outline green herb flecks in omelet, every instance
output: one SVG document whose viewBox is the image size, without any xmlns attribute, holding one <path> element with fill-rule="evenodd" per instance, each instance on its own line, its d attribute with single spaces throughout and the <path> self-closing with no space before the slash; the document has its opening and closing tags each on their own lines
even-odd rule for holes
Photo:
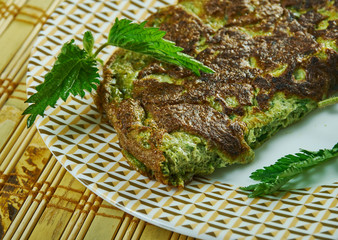
<svg viewBox="0 0 338 240">
<path fill-rule="evenodd" d="M 176 5 L 162 9 L 148 18 L 148 26 L 155 26 L 166 32 L 165 38 L 174 42 L 188 54 L 214 70 L 214 74 L 202 73 L 200 77 L 183 68 L 170 65 L 125 50 L 115 53 L 105 68 L 105 78 L 98 90 L 98 94 L 103 108 L 119 136 L 121 146 L 130 164 L 140 171 L 164 183 L 176 186 L 182 186 L 196 175 L 210 174 L 217 168 L 232 164 L 244 164 L 254 159 L 253 149 L 259 146 L 281 129 L 299 120 L 309 112 L 316 108 L 319 102 L 337 91 L 337 45 L 336 17 L 337 7 L 329 1 L 312 2 L 305 6 L 300 2 L 295 5 L 288 2 L 265 1 L 247 2 L 238 1 L 182 0 Z"/>
</svg>

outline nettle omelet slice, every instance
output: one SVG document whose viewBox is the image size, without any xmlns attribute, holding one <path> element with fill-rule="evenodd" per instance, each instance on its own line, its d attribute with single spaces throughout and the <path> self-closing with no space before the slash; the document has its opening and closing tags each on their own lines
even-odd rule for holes
<svg viewBox="0 0 338 240">
<path fill-rule="evenodd" d="M 167 32 L 165 37 L 183 48 L 185 52 L 216 71 L 212 74 L 202 73 L 200 78 L 187 70 L 158 61 L 148 56 L 124 50 L 117 50 L 105 66 L 104 79 L 98 89 L 98 103 L 117 132 L 124 156 L 135 169 L 163 183 L 175 186 L 182 186 L 196 175 L 204 175 L 212 173 L 215 169 L 236 163 L 244 164 L 253 160 L 254 154 L 253 149 L 259 146 L 279 130 L 295 122 L 317 107 L 317 103 L 337 91 L 337 3 L 332 1 L 319 1 L 314 3 L 295 1 L 224 1 L 218 0 L 190 1 L 186 0 L 160 10 L 148 18 L 148 25 L 158 27 Z"/>
</svg>

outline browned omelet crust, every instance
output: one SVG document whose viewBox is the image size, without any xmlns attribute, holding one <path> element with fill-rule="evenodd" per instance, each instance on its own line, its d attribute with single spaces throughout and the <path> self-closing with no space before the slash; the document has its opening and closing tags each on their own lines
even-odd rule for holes
<svg viewBox="0 0 338 240">
<path fill-rule="evenodd" d="M 207 140 L 210 147 L 221 151 L 233 162 L 244 163 L 248 161 L 246 155 L 251 149 L 245 139 L 246 126 L 240 118 L 248 114 L 248 107 L 257 112 L 263 112 L 269 109 L 271 100 L 279 91 L 287 96 L 296 96 L 301 99 L 309 99 L 318 102 L 337 90 L 338 60 L 337 52 L 331 48 L 323 48 L 323 44 L 318 42 L 319 38 L 337 42 L 338 36 L 337 20 L 328 21 L 327 29 L 317 29 L 318 24 L 328 17 L 320 13 L 319 9 L 326 7 L 337 12 L 337 1 L 295 1 L 290 0 L 230 1 L 223 0 L 185 1 L 181 0 L 180 4 L 162 9 L 148 18 L 148 26 L 157 26 L 168 33 L 165 37 L 183 48 L 185 52 L 215 70 L 215 74 L 203 74 L 199 78 L 188 70 L 175 66 L 164 64 L 154 60 L 141 70 L 134 81 L 131 93 L 120 102 L 111 101 L 110 85 L 114 75 L 110 68 L 112 61 L 124 51 L 116 52 L 106 65 L 104 72 L 104 80 L 98 88 L 99 104 L 118 133 L 120 144 L 127 155 L 132 155 L 145 165 L 147 170 L 137 169 L 166 184 L 170 183 L 167 175 L 163 173 L 162 165 L 166 158 L 161 148 L 162 140 L 165 133 L 181 131 L 200 136 Z M 177 80 L 179 84 L 158 81 L 152 78 L 154 74 L 167 75 Z M 151 135 L 146 149 L 138 140 L 137 136 L 148 131 Z M 211 97 L 222 107 L 222 111 L 215 110 L 210 104 Z M 296 80 L 295 73 L 300 69 L 306 73 L 304 79 Z M 229 97 L 236 99 L 238 105 L 232 106 L 226 102 Z M 187 3 L 199 6 L 199 11 L 188 10 Z M 292 10 L 304 12 L 301 16 L 296 17 Z M 286 66 L 280 74 L 275 73 L 282 66 Z M 324 51 L 325 59 L 318 53 Z M 145 124 L 150 114 L 152 120 Z M 250 65 L 250 60 L 255 60 L 254 65 Z"/>
</svg>

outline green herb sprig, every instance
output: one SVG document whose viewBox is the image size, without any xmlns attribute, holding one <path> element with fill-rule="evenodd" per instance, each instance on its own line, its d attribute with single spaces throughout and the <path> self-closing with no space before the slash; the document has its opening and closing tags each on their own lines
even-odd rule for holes
<svg viewBox="0 0 338 240">
<path fill-rule="evenodd" d="M 183 49 L 175 45 L 175 43 L 164 39 L 166 32 L 152 27 L 145 27 L 146 21 L 138 24 L 126 19 L 120 20 L 116 19 L 109 33 L 107 42 L 102 45 L 94 52 L 94 38 L 91 32 L 85 32 L 83 39 L 83 49 L 76 45 L 73 40 L 63 45 L 60 53 L 51 71 L 45 75 L 45 81 L 36 88 L 37 92 L 30 97 L 26 102 L 32 103 L 22 114 L 30 114 L 27 121 L 27 126 L 31 127 L 38 115 L 43 116 L 45 109 L 49 106 L 54 107 L 59 97 L 65 102 L 69 95 L 79 95 L 83 98 L 85 94 L 84 90 L 91 91 L 96 88 L 99 83 L 99 77 L 97 64 L 102 61 L 97 57 L 101 50 L 108 46 L 114 46 L 151 56 L 161 61 L 181 66 L 190 70 L 200 77 L 200 71 L 207 73 L 213 73 L 214 71 L 189 55 L 182 53 Z"/>
<path fill-rule="evenodd" d="M 253 192 L 248 197 L 255 197 L 275 193 L 273 192 L 277 191 L 290 180 L 297 175 L 303 172 L 307 169 L 319 164 L 325 161 L 334 157 L 338 156 L 338 143 L 331 149 L 322 149 L 318 151 L 314 152 L 305 150 L 301 150 L 300 153 L 292 154 L 287 155 L 277 160 L 277 162 L 272 165 L 257 170 L 251 174 L 250 178 L 254 180 L 260 181 L 260 183 L 247 186 L 248 187 L 241 187 L 242 190 L 251 191 Z"/>
</svg>

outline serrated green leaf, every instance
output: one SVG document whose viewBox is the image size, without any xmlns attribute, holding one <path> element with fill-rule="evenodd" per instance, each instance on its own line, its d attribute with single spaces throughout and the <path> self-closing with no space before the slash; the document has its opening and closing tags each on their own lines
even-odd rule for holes
<svg viewBox="0 0 338 240">
<path fill-rule="evenodd" d="M 32 103 L 23 113 L 32 115 L 28 118 L 27 126 L 30 127 L 38 115 L 43 116 L 45 109 L 49 106 L 54 107 L 58 99 L 60 98 L 65 101 L 71 92 L 75 96 L 77 95 L 84 96 L 84 90 L 92 91 L 90 90 L 96 87 L 95 83 L 99 84 L 99 79 L 98 70 L 96 66 L 96 61 L 90 57 L 87 52 L 81 49 L 75 44 L 73 39 L 71 42 L 64 44 L 58 57 L 51 71 L 45 75 L 45 81 L 35 88 L 38 91 L 25 102 Z"/>
<path fill-rule="evenodd" d="M 83 46 L 85 51 L 90 55 L 92 54 L 94 45 L 94 38 L 91 32 L 90 31 L 86 31 L 83 38 Z"/>
<path fill-rule="evenodd" d="M 200 71 L 208 73 L 213 73 L 214 71 L 189 55 L 182 53 L 183 49 L 174 44 L 176 43 L 163 39 L 165 32 L 155 28 L 145 28 L 146 21 L 140 24 L 132 23 L 132 21 L 125 19 L 120 20 L 116 19 L 114 24 L 109 33 L 108 38 L 108 44 L 129 50 L 149 55 L 157 59 L 168 63 L 177 65 L 189 69 L 197 75 L 200 76 Z"/>
<path fill-rule="evenodd" d="M 338 143 L 331 149 L 323 149 L 313 152 L 305 150 L 301 150 L 300 152 L 293 155 L 289 154 L 279 159 L 272 165 L 257 170 L 251 174 L 250 178 L 261 182 L 261 183 L 250 185 L 246 187 L 243 187 L 240 189 L 253 192 L 248 197 L 254 197 L 263 195 L 270 194 L 278 190 L 291 179 L 304 171 L 321 163 L 322 162 L 332 158 L 338 156 Z"/>
<path fill-rule="evenodd" d="M 54 106 L 59 98 L 65 101 L 70 94 L 84 96 L 85 94 L 84 90 L 90 91 L 95 88 L 99 81 L 98 70 L 96 66 L 97 62 L 103 63 L 97 57 L 98 53 L 106 46 L 111 45 L 133 51 L 149 55 L 162 61 L 184 67 L 199 75 L 201 71 L 208 73 L 213 73 L 213 70 L 204 65 L 190 56 L 182 53 L 183 49 L 177 46 L 173 42 L 163 39 L 166 33 L 156 28 L 145 28 L 146 21 L 138 24 L 126 19 L 120 20 L 116 19 L 115 23 L 112 27 L 109 33 L 107 42 L 105 43 L 93 53 L 94 43 L 94 39 L 92 33 L 88 31 L 84 33 L 83 42 L 84 51 L 75 45 L 73 40 L 63 46 L 57 60 L 52 69 L 45 77 L 45 82 L 35 88 L 38 91 L 25 102 L 34 103 L 25 110 L 23 114 L 31 114 L 28 119 L 27 126 L 30 127 L 38 115 L 43 116 L 45 109 L 49 106 Z"/>
</svg>

